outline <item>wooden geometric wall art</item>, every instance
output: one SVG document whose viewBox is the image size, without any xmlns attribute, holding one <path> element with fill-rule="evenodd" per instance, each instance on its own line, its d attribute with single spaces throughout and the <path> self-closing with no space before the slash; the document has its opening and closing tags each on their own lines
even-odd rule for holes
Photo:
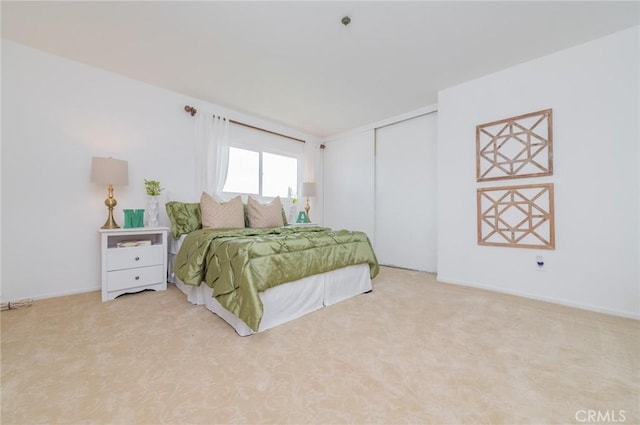
<svg viewBox="0 0 640 425">
<path fill-rule="evenodd" d="M 553 175 L 552 138 L 552 109 L 547 109 L 476 126 L 476 161 L 477 181 L 484 181 Z"/>
<path fill-rule="evenodd" d="M 554 218 L 554 204 L 553 183 L 484 188 L 477 189 L 477 218 L 478 244 L 483 245 L 524 248 L 555 249 Z"/>
</svg>

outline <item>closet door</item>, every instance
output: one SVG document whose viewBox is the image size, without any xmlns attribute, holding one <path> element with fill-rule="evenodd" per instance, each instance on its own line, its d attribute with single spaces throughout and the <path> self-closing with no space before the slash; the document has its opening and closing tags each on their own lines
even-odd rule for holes
<svg viewBox="0 0 640 425">
<path fill-rule="evenodd" d="M 436 251 L 437 247 L 436 232 L 436 166 L 437 112 L 429 114 L 380 128 L 376 130 L 375 182 L 375 250 L 380 264 L 431 272 L 436 272 Z"/>
<path fill-rule="evenodd" d="M 365 231 L 373 244 L 374 218 L 374 131 L 370 130 L 325 143 L 323 165 L 324 225 L 334 229 L 344 229 Z"/>
</svg>

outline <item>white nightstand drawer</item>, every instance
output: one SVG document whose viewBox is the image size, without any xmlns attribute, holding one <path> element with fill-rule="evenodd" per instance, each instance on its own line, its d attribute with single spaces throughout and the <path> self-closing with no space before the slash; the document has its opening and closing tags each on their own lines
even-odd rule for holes
<svg viewBox="0 0 640 425">
<path fill-rule="evenodd" d="M 133 288 L 163 282 L 163 265 L 156 265 L 158 266 L 145 267 L 121 270 L 111 271 L 107 273 L 107 291 L 114 291 Z"/>
<path fill-rule="evenodd" d="M 112 300 L 122 294 L 141 291 L 145 289 L 160 291 L 166 290 L 167 280 L 167 249 L 168 227 L 141 227 L 143 228 L 107 229 L 100 229 L 101 239 L 101 272 L 102 302 Z M 117 247 L 126 242 L 139 242 L 148 240 L 152 245 L 137 245 L 128 247 Z"/>
<path fill-rule="evenodd" d="M 165 251 L 165 245 L 152 245 L 150 246 L 144 246 L 128 248 L 109 248 L 107 254 L 107 271 L 119 270 L 137 267 L 142 267 L 160 264 L 164 263 Z"/>
</svg>

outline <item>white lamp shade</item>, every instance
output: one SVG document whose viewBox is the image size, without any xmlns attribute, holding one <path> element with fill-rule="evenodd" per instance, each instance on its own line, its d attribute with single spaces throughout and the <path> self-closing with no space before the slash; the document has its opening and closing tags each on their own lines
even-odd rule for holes
<svg viewBox="0 0 640 425">
<path fill-rule="evenodd" d="M 303 182 L 302 191 L 302 196 L 311 197 L 315 197 L 317 194 L 317 190 L 316 183 L 314 182 Z"/>
<path fill-rule="evenodd" d="M 91 181 L 99 184 L 128 185 L 128 161 L 110 158 L 92 157 L 91 176 Z"/>
</svg>

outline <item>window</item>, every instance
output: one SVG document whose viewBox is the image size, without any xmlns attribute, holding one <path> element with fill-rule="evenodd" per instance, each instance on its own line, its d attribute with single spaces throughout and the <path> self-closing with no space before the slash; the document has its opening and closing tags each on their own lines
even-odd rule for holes
<svg viewBox="0 0 640 425">
<path fill-rule="evenodd" d="M 263 179 L 262 183 L 262 196 L 269 197 L 274 197 L 279 196 L 283 198 L 290 198 L 297 190 L 297 171 L 298 162 L 296 158 L 273 154 L 264 152 L 262 156 Z"/>
<path fill-rule="evenodd" d="M 298 183 L 298 159 L 294 157 L 231 147 L 229 147 L 229 161 L 227 177 L 223 192 L 254 194 L 266 197 L 292 198 L 296 194 Z"/>
<path fill-rule="evenodd" d="M 225 192 L 244 193 L 259 194 L 259 180 L 260 160 L 258 152 L 230 147 L 229 152 L 228 169 L 226 182 L 223 191 Z"/>
</svg>

